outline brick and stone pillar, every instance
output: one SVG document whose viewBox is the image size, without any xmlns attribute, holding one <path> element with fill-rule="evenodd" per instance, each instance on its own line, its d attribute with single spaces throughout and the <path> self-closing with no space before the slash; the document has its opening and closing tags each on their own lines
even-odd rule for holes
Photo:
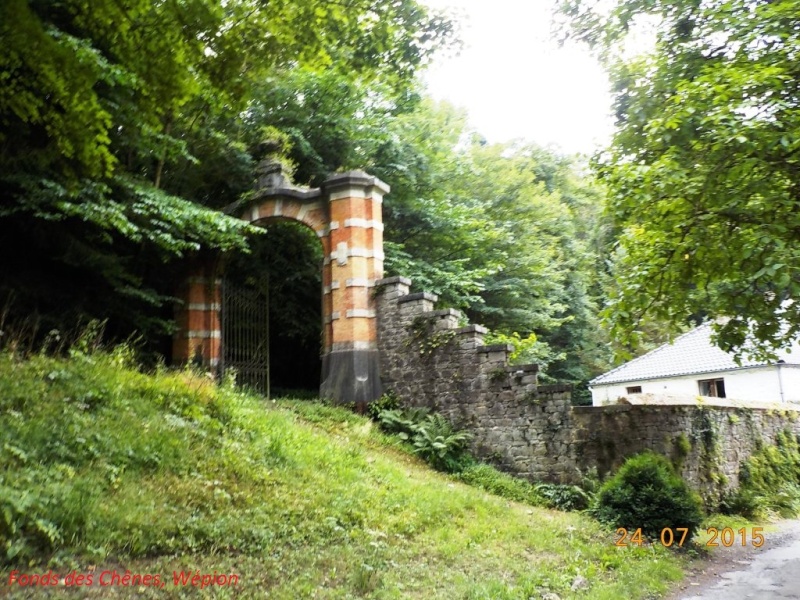
<svg viewBox="0 0 800 600">
<path fill-rule="evenodd" d="M 389 189 L 383 182 L 360 171 L 353 171 L 329 178 L 322 187 L 328 201 L 330 216 L 330 252 L 324 260 L 330 279 L 329 296 L 326 305 L 331 310 L 327 316 L 331 325 L 330 343 L 324 348 L 322 382 L 320 391 L 322 396 L 362 406 L 381 395 L 380 375 L 374 290 L 375 282 L 383 276 L 383 248 L 382 197 Z"/>
<path fill-rule="evenodd" d="M 219 364 L 221 344 L 220 310 L 221 300 L 221 280 L 219 276 L 219 262 L 216 258 L 198 257 L 189 266 L 189 274 L 176 292 L 180 301 L 175 308 L 175 315 L 178 331 L 173 337 L 172 359 L 177 363 L 190 363 L 215 371 Z"/>
</svg>

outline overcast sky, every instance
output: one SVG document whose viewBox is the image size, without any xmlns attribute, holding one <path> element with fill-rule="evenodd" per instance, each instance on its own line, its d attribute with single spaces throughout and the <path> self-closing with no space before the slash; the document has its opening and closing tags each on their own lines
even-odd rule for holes
<svg viewBox="0 0 800 600">
<path fill-rule="evenodd" d="M 565 152 L 580 152 L 591 154 L 599 145 L 608 141 L 612 130 L 608 81 L 603 70 L 584 48 L 577 46 L 561 48 L 551 36 L 553 0 L 422 0 L 433 7 L 451 7 L 465 14 L 462 24 L 463 50 L 457 58 L 439 58 L 424 76 L 429 92 L 434 98 L 447 100 L 468 110 L 472 126 L 492 143 L 521 138 L 543 145 L 553 144 Z"/>
</svg>

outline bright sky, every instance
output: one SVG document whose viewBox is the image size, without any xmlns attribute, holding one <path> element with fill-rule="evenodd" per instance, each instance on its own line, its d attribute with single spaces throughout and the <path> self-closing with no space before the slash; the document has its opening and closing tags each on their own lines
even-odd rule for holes
<svg viewBox="0 0 800 600">
<path fill-rule="evenodd" d="M 461 13 L 463 50 L 456 58 L 438 58 L 423 77 L 433 98 L 446 100 L 469 111 L 471 125 L 491 143 L 521 138 L 543 145 L 554 145 L 566 153 L 580 152 L 591 154 L 598 146 L 608 142 L 613 128 L 610 112 L 611 102 L 605 72 L 585 48 L 575 45 L 560 48 L 551 35 L 554 0 L 424 0 L 429 6 L 440 8 L 450 7 Z"/>
</svg>

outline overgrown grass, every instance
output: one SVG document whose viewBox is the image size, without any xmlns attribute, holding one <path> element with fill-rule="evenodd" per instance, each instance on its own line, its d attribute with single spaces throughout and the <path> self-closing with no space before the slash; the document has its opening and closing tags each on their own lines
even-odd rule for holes
<svg viewBox="0 0 800 600">
<path fill-rule="evenodd" d="M 457 476 L 464 482 L 501 497 L 534 506 L 544 507 L 548 505 L 547 499 L 537 491 L 536 486 L 526 481 L 501 472 L 491 466 L 479 463 L 466 468 Z"/>
<path fill-rule="evenodd" d="M 581 515 L 522 505 L 467 486 L 427 468 L 420 460 L 397 448 L 398 442 L 380 433 L 370 421 L 344 410 L 311 403 L 266 401 L 214 383 L 208 376 L 187 371 L 140 374 L 124 347 L 111 352 L 76 352 L 65 360 L 36 355 L 24 360 L 8 352 L 0 353 L 0 547 L 4 581 L 12 568 L 25 572 L 87 570 L 89 565 L 163 575 L 166 588 L 113 588 L 122 597 L 184 598 L 188 590 L 172 586 L 172 570 L 237 573 L 241 580 L 236 588 L 191 589 L 192 595 L 285 598 L 398 598 L 525 599 L 553 592 L 564 598 L 650 598 L 680 576 L 680 558 L 659 547 L 616 548 L 613 533 Z M 108 589 L 86 588 L 74 592 L 82 597 L 102 596 Z M 16 591 L 33 596 L 44 592 L 29 589 Z"/>
</svg>

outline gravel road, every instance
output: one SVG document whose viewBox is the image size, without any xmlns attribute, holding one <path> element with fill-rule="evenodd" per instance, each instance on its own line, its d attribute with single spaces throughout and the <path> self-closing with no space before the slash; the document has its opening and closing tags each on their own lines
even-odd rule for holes
<svg viewBox="0 0 800 600">
<path fill-rule="evenodd" d="M 765 545 L 761 548 L 740 548 L 718 554 L 706 564 L 690 573 L 677 593 L 669 597 L 673 600 L 735 600 L 756 599 L 761 600 L 800 599 L 800 520 L 787 520 L 780 523 L 775 531 L 765 533 Z"/>
</svg>

